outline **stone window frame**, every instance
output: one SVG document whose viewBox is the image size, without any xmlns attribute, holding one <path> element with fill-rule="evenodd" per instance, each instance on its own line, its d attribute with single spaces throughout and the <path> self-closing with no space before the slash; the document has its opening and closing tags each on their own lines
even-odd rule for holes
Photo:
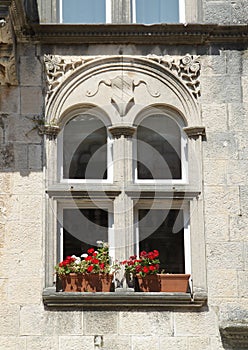
<svg viewBox="0 0 248 350">
<path fill-rule="evenodd" d="M 103 91 L 109 113 L 118 111 L 119 117 L 114 116 L 113 122 L 108 128 L 113 137 L 113 148 L 117 153 L 121 150 L 130 154 L 135 130 L 133 123 L 118 123 L 123 117 L 122 113 L 126 113 L 126 104 L 115 105 L 110 106 L 108 98 L 113 99 L 114 93 L 112 82 L 116 82 L 119 67 L 123 78 L 128 80 L 125 70 L 138 74 L 133 84 L 133 89 L 130 93 L 138 102 L 139 96 L 139 89 L 135 87 L 141 83 L 147 98 L 151 101 L 159 101 L 160 94 L 156 94 L 156 88 L 148 84 L 149 79 L 156 80 L 155 84 L 160 84 L 160 89 L 169 89 L 174 96 L 175 111 L 179 109 L 175 106 L 180 103 L 185 122 L 184 130 L 188 138 L 189 164 L 190 169 L 196 159 L 191 157 L 194 152 L 199 162 L 201 175 L 202 140 L 205 132 L 204 126 L 199 126 L 199 112 L 197 106 L 197 90 L 189 90 L 183 81 L 178 78 L 167 68 L 159 63 L 162 59 L 158 57 L 128 56 L 108 56 L 94 58 L 88 57 L 85 64 L 85 58 L 72 58 L 72 70 L 64 77 L 59 85 L 55 85 L 51 79 L 48 97 L 47 95 L 46 124 L 44 129 L 47 166 L 47 172 L 45 180 L 46 196 L 45 247 L 45 279 L 43 295 L 43 302 L 47 307 L 66 308 L 75 307 L 103 309 L 134 307 L 141 308 L 150 308 L 201 307 L 207 302 L 207 296 L 203 204 L 201 181 L 196 184 L 194 171 L 189 170 L 189 183 L 167 186 L 156 186 L 156 191 L 159 199 L 188 204 L 190 208 L 192 274 L 193 278 L 192 293 L 147 293 L 141 294 L 121 287 L 114 293 L 86 293 L 72 293 L 56 292 L 54 281 L 54 266 L 56 262 L 56 246 L 57 224 L 54 215 L 57 211 L 58 201 L 63 200 L 79 200 L 88 201 L 92 199 L 104 200 L 107 196 L 112 203 L 115 211 L 124 201 L 128 204 L 136 203 L 139 198 L 150 200 L 154 198 L 154 184 L 147 184 L 142 187 L 142 192 L 132 180 L 132 160 L 126 163 L 126 170 L 127 180 L 124 192 L 118 181 L 110 184 L 93 185 L 90 189 L 88 184 L 74 184 L 58 183 L 54 177 L 57 173 L 57 140 L 56 135 L 65 122 L 65 114 L 73 109 L 74 97 L 78 95 L 81 84 L 84 83 L 85 101 L 92 101 L 91 96 L 96 100 L 102 101 Z M 122 228 L 126 243 L 132 241 L 133 216 L 131 212 Z M 48 74 L 52 74 L 51 69 L 52 57 L 49 57 Z M 124 256 L 129 256 L 133 253 L 128 246 Z M 162 62 L 175 62 L 171 58 L 165 57 Z M 74 60 L 82 64 L 75 70 Z M 91 76 L 97 77 L 93 85 L 92 91 Z M 110 75 L 106 81 L 104 75 L 107 70 Z M 117 173 L 121 180 L 120 171 L 116 168 Z M 137 108 L 131 108 L 132 114 L 135 109 L 137 115 Z M 113 219 L 119 221 L 118 215 Z M 87 83 L 89 86 L 91 91 L 87 90 Z M 52 127 L 52 123 L 58 124 Z"/>
<path fill-rule="evenodd" d="M 132 0 L 113 0 L 111 7 L 111 14 L 109 14 L 109 19 L 111 19 L 111 23 L 128 24 L 134 23 L 132 19 L 132 11 L 131 7 Z M 38 4 L 40 20 L 41 23 L 55 23 L 60 24 L 59 20 L 60 16 L 58 2 L 59 0 L 38 0 Z M 179 6 L 184 9 L 185 14 L 180 16 L 180 23 L 198 23 L 202 21 L 202 0 L 179 0 L 180 2 L 184 1 L 184 4 Z"/>
</svg>

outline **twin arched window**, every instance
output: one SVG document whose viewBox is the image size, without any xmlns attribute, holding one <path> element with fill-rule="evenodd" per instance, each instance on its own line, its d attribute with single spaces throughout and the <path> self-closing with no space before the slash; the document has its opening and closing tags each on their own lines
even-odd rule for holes
<svg viewBox="0 0 248 350">
<path fill-rule="evenodd" d="M 155 180 L 160 181 L 185 179 L 185 164 L 187 156 L 186 151 L 186 140 L 179 121 L 161 112 L 162 113 L 151 113 L 142 118 L 137 127 L 133 153 L 135 180 Z M 66 123 L 63 132 L 63 146 L 62 173 L 61 179 L 78 180 L 107 180 L 109 177 L 109 169 L 111 161 L 111 152 L 109 149 L 110 137 L 106 126 L 102 120 L 97 116 L 85 112 L 75 116 Z"/>
</svg>

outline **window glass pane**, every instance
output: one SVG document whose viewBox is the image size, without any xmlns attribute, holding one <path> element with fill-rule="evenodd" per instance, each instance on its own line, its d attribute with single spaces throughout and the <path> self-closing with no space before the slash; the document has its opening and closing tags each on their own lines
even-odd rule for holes
<svg viewBox="0 0 248 350">
<path fill-rule="evenodd" d="M 101 120 L 91 115 L 81 114 L 69 121 L 66 125 L 63 132 L 63 177 L 73 179 L 107 179 L 107 132 L 105 127 Z"/>
<path fill-rule="evenodd" d="M 151 24 L 152 23 L 179 23 L 179 4 L 178 0 L 136 0 L 136 22 L 139 23 Z"/>
<path fill-rule="evenodd" d="M 138 179 L 181 179 L 181 135 L 180 130 L 176 122 L 170 118 L 163 115 L 156 115 L 145 118 L 137 128 L 137 157 Z"/>
<path fill-rule="evenodd" d="M 160 269 L 164 269 L 166 273 L 185 273 L 184 260 L 184 244 L 183 211 L 179 210 L 141 209 L 143 210 L 139 210 L 139 251 L 145 250 L 146 251 L 158 250 L 160 254 L 159 258 L 160 260 Z"/>
<path fill-rule="evenodd" d="M 101 209 L 63 209 L 63 260 L 67 255 L 72 255 L 81 256 L 81 254 L 86 252 L 91 247 L 97 248 L 96 242 L 99 240 L 101 241 L 108 242 L 108 212 Z"/>
<path fill-rule="evenodd" d="M 62 0 L 62 11 L 63 23 L 106 23 L 106 15 L 105 0 Z"/>
</svg>

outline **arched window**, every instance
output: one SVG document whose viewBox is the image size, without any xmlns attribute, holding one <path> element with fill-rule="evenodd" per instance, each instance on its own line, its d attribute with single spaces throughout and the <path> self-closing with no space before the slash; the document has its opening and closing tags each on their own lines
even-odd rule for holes
<svg viewBox="0 0 248 350">
<path fill-rule="evenodd" d="M 137 128 L 137 170 L 136 179 L 141 180 L 182 180 L 184 176 L 185 150 L 186 142 L 183 138 L 181 129 L 176 120 L 162 113 L 157 113 L 145 117 L 140 123 Z"/>
<path fill-rule="evenodd" d="M 65 126 L 63 132 L 63 162 L 62 169 L 63 179 L 93 179 L 102 180 L 107 179 L 107 131 L 103 122 L 97 117 L 88 113 L 81 113 L 69 120 Z"/>
</svg>

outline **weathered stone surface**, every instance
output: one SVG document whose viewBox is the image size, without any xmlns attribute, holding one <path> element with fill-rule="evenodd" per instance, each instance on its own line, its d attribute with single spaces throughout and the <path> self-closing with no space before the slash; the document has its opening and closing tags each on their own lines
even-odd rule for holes
<svg viewBox="0 0 248 350">
<path fill-rule="evenodd" d="M 228 125 L 230 130 L 235 131 L 240 131 L 244 133 L 245 133 L 248 127 L 248 104 L 246 103 L 241 103 L 243 104 L 237 103 L 229 103 L 231 104 L 227 104 L 228 110 Z"/>
<path fill-rule="evenodd" d="M 5 304 L 6 306 L 7 302 L 7 293 L 8 279 L 6 278 L 0 278 L 0 293 L 1 297 L 0 300 L 0 304 Z M 0 253 L 1 255 L 1 251 Z"/>
<path fill-rule="evenodd" d="M 59 345 L 58 349 L 61 350 L 68 350 L 68 349 L 72 350 L 76 350 L 80 349 L 85 350 L 92 350 L 96 349 L 99 347 L 94 347 L 94 337 L 92 336 L 60 336 L 59 339 Z M 99 348 L 99 349 L 103 349 L 101 348 Z"/>
<path fill-rule="evenodd" d="M 19 197 L 20 205 L 20 220 L 23 222 L 41 222 L 42 216 L 42 206 L 43 208 L 42 201 L 42 196 L 40 195 L 25 195 Z"/>
<path fill-rule="evenodd" d="M 229 161 L 225 160 L 206 159 L 204 162 L 204 181 L 206 185 L 216 185 L 214 186 L 222 185 L 226 185 L 227 183 L 227 179 L 228 175 L 227 168 L 229 165 Z"/>
<path fill-rule="evenodd" d="M 33 349 L 42 350 L 58 350 L 59 348 L 59 342 L 58 337 L 54 337 L 38 336 L 30 336 L 26 337 L 26 350 L 35 350 Z"/>
<path fill-rule="evenodd" d="M 42 147 L 39 143 L 38 145 L 33 144 L 28 146 L 28 166 L 29 170 L 37 171 L 37 170 L 41 171 L 42 169 Z"/>
<path fill-rule="evenodd" d="M 33 304 L 40 304 L 41 302 L 41 294 L 40 292 L 42 288 L 42 279 L 40 278 L 32 277 L 32 282 L 31 282 L 28 274 L 27 273 L 27 278 L 21 278 L 12 274 L 11 278 L 9 278 L 8 285 L 8 303 L 11 304 L 24 305 L 29 304 L 31 299 Z M 39 276 L 39 273 L 37 273 L 37 276 Z"/>
<path fill-rule="evenodd" d="M 241 159 L 243 160 L 230 160 L 227 164 L 227 184 L 230 185 L 244 185 L 248 183 L 248 175 L 247 171 L 248 165 L 248 160 L 247 160 Z"/>
<path fill-rule="evenodd" d="M 25 337 L 21 337 L 15 336 L 17 337 L 9 336 L 0 336 L 0 344 L 1 349 L 5 350 L 26 350 L 26 339 Z"/>
<path fill-rule="evenodd" d="M 209 23 L 230 24 L 231 18 L 230 7 L 229 3 L 225 2 L 219 2 L 221 3 L 215 2 L 210 2 L 205 5 L 204 18 L 204 23 Z"/>
<path fill-rule="evenodd" d="M 37 87 L 22 87 L 21 90 L 21 114 L 25 115 L 26 114 L 36 114 L 34 115 L 41 114 L 43 111 L 44 99 L 43 100 L 41 88 Z"/>
<path fill-rule="evenodd" d="M 84 331 L 86 335 L 107 334 L 116 334 L 117 332 L 117 312 L 100 312 L 102 311 L 97 312 L 93 311 L 95 312 L 85 312 L 84 317 Z"/>
<path fill-rule="evenodd" d="M 160 346 L 159 350 L 170 350 L 174 349 L 179 350 L 183 350 L 187 349 L 187 337 L 170 337 L 160 336 L 159 338 Z"/>
<path fill-rule="evenodd" d="M 155 350 L 159 350 L 159 339 L 160 338 L 151 336 L 145 335 L 147 336 L 133 336 L 132 339 L 132 349 L 137 350 L 148 350 L 146 349 Z"/>
<path fill-rule="evenodd" d="M 238 295 L 238 275 L 236 270 L 226 269 L 219 269 L 217 264 L 215 269 L 209 270 L 208 276 L 209 292 L 209 298 L 215 297 L 218 298 L 226 298 L 237 297 Z"/>
<path fill-rule="evenodd" d="M 228 128 L 227 109 L 227 105 L 223 103 L 219 103 L 221 104 L 202 104 L 201 109 L 202 107 L 202 124 L 206 127 L 207 137 L 209 132 L 223 132 L 227 130 Z"/>
<path fill-rule="evenodd" d="M 19 87 L 14 87 L 0 86 L 0 112 L 5 113 L 20 113 L 20 91 Z"/>
<path fill-rule="evenodd" d="M 238 273 L 239 291 L 239 295 L 240 297 L 248 299 L 248 270 L 244 271 L 239 271 Z"/>
<path fill-rule="evenodd" d="M 189 337 L 188 340 L 188 349 L 190 350 L 194 350 L 198 349 L 203 350 L 212 350 L 210 342 L 210 338 L 206 337 Z"/>
<path fill-rule="evenodd" d="M 42 66 L 39 60 L 35 57 L 30 55 L 31 56 L 21 56 L 20 59 L 20 83 L 24 86 L 41 86 L 42 80 L 42 75 L 41 77 L 42 70 Z"/>
<path fill-rule="evenodd" d="M 231 2 L 231 19 L 232 23 L 239 24 L 247 24 L 248 20 L 248 5 L 246 0 L 237 0 Z"/>
<path fill-rule="evenodd" d="M 219 131 L 221 132 L 207 132 L 207 140 L 208 141 L 203 144 L 203 153 L 204 159 L 237 159 L 238 157 L 238 142 L 234 134 L 230 132 L 223 132 Z"/>
<path fill-rule="evenodd" d="M 175 336 L 188 336 L 186 337 L 195 336 L 199 337 L 202 336 L 206 336 L 206 328 L 207 330 L 208 336 L 216 336 L 218 333 L 217 316 L 213 310 L 208 310 L 210 311 L 187 312 L 187 317 L 185 317 L 185 313 L 181 312 L 175 312 L 174 317 L 174 332 Z"/>
<path fill-rule="evenodd" d="M 206 244 L 207 258 L 207 263 L 209 271 L 214 270 L 218 267 L 220 269 L 227 269 L 234 270 L 232 269 L 242 270 L 244 267 L 244 260 L 243 243 L 239 242 L 222 242 L 221 244 L 218 242 L 215 242 Z"/>
<path fill-rule="evenodd" d="M 137 312 L 133 311 L 135 312 L 129 313 L 121 312 L 119 318 L 119 334 L 132 334 L 139 335 L 137 334 L 154 335 L 158 335 L 169 336 L 172 334 L 171 313 L 169 312 L 165 312 L 161 313 L 157 312 L 151 312 L 147 314 L 143 312 Z M 135 319 L 135 328 L 134 330 L 132 319 Z"/>
<path fill-rule="evenodd" d="M 27 175 L 23 176 L 19 173 L 17 172 L 12 175 L 13 187 L 13 194 L 26 194 L 24 195 L 30 194 L 34 194 L 34 190 L 36 195 L 39 194 L 43 194 L 43 182 L 42 184 L 43 174 L 40 172 L 33 172 Z"/>
<path fill-rule="evenodd" d="M 205 200 L 205 208 L 207 215 L 215 215 L 216 211 L 220 215 L 228 215 L 226 214 L 238 215 L 240 212 L 239 194 L 239 190 L 238 186 L 205 186 L 205 192 L 204 190 Z"/>
<path fill-rule="evenodd" d="M 247 103 L 248 101 L 248 78 L 245 76 L 246 77 L 242 77 L 241 80 L 242 91 L 243 97 L 243 102 Z"/>
<path fill-rule="evenodd" d="M 19 334 L 19 319 L 20 307 L 12 305 L 1 305 L 0 310 L 0 316 L 1 320 L 0 325 L 0 332 L 1 336 L 14 336 L 12 335 L 18 336 Z"/>
<path fill-rule="evenodd" d="M 230 216 L 230 240 L 233 241 L 244 241 L 248 242 L 248 234 L 247 230 L 248 224 L 248 217 L 246 212 L 242 213 L 241 212 L 242 216 L 238 215 L 239 216 Z"/>
<path fill-rule="evenodd" d="M 121 336 L 115 335 L 114 337 L 110 335 L 104 335 L 103 338 L 103 342 L 102 349 L 107 350 L 127 350 L 132 349 L 131 344 L 131 337 L 127 336 Z"/>
<path fill-rule="evenodd" d="M 207 216 L 205 220 L 205 226 L 206 242 L 212 243 L 214 241 L 221 242 L 230 240 L 229 239 L 229 216 L 226 214 L 220 214 L 218 213 L 214 216 L 210 216 L 212 215 Z"/>
</svg>

